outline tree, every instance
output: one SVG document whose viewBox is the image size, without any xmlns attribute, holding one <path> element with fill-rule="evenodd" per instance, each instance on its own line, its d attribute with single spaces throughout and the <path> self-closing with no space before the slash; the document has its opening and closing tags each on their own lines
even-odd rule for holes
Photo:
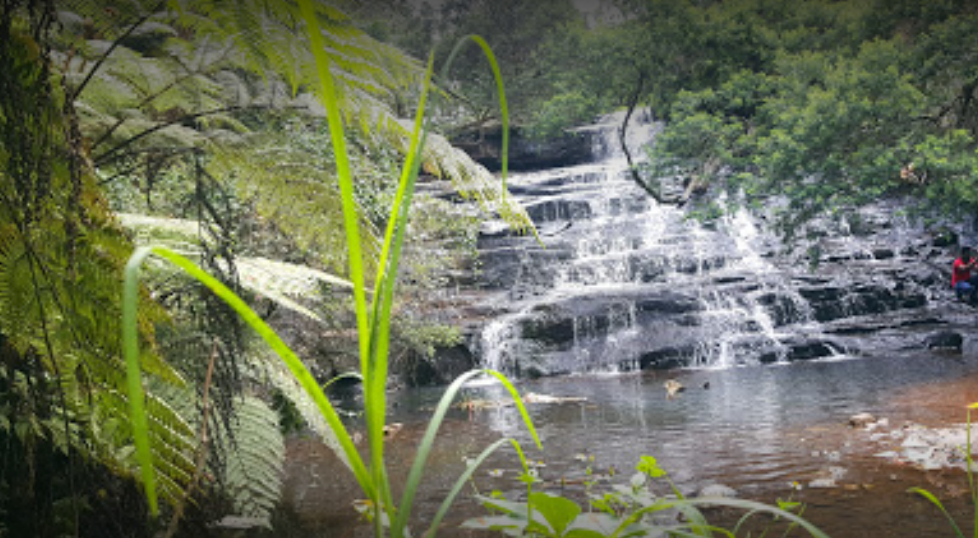
<svg viewBox="0 0 978 538">
<path fill-rule="evenodd" d="M 975 17 L 968 2 L 927 3 L 912 1 L 866 7 L 848 3 L 807 2 L 787 10 L 783 3 L 753 0 L 688 7 L 709 22 L 705 45 L 714 40 L 724 45 L 703 56 L 703 66 L 722 59 L 723 69 L 692 70 L 675 78 L 676 86 L 666 91 L 665 114 L 670 120 L 653 153 L 661 172 L 681 173 L 703 186 L 721 180 L 736 190 L 745 189 L 748 195 L 764 196 L 774 193 L 786 195 L 790 204 L 782 214 L 784 229 L 790 235 L 804 220 L 827 210 L 840 211 L 893 194 L 921 193 L 922 209 L 937 207 L 955 213 L 975 211 L 970 174 L 975 162 L 973 44 L 963 36 Z"/>
</svg>

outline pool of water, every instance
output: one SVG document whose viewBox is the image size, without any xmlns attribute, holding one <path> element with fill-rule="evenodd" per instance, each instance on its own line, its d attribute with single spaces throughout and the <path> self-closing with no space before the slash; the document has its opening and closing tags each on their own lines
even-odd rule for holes
<svg viewBox="0 0 978 538">
<path fill-rule="evenodd" d="M 419 528 L 434 511 L 470 457 L 501 436 L 519 439 L 531 459 L 540 462 L 541 487 L 583 499 L 585 478 L 599 478 L 597 489 L 628 480 L 640 455 L 654 455 L 684 493 L 694 493 L 706 485 L 722 484 L 736 489 L 741 497 L 769 501 L 790 496 L 809 504 L 807 515 L 835 536 L 928 536 L 951 530 L 935 510 L 905 491 L 912 485 L 928 487 L 948 498 L 952 510 L 964 511 L 963 473 L 918 471 L 874 456 L 881 448 L 864 432 L 847 427 L 848 417 L 861 411 L 888 418 L 893 429 L 909 421 L 931 426 L 964 421 L 964 405 L 978 394 L 969 387 L 978 383 L 978 359 L 929 354 L 871 357 L 724 369 L 575 376 L 520 381 L 520 392 L 579 399 L 575 402 L 527 404 L 545 449 L 537 452 L 513 407 L 485 405 L 507 398 L 500 386 L 468 387 L 461 399 L 483 403 L 474 410 L 453 409 L 441 430 L 415 513 Z M 298 517 L 310 527 L 313 536 L 357 534 L 367 530 L 354 524 L 350 502 L 358 497 L 354 484 L 326 450 L 310 439 L 300 438 L 291 441 L 287 498 Z M 387 444 L 393 483 L 402 481 L 441 389 L 404 390 L 393 395 L 390 421 L 403 423 L 403 429 Z M 495 455 L 476 476 L 473 486 L 481 491 L 499 490 L 516 496 L 520 490 L 518 459 L 508 448 Z M 466 494 L 442 535 L 465 535 L 452 526 L 480 511 Z M 674 378 L 687 388 L 669 399 L 663 382 Z M 807 487 L 830 474 L 838 478 L 836 487 L 821 489 Z"/>
</svg>

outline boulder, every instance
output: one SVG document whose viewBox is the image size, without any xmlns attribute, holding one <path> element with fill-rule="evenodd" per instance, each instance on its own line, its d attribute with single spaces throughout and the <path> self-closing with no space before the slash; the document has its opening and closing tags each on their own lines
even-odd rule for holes
<svg viewBox="0 0 978 538">
<path fill-rule="evenodd" d="M 954 351 L 960 353 L 963 345 L 963 336 L 958 332 L 947 330 L 943 330 L 932 333 L 926 336 L 924 340 L 924 344 L 927 349 L 936 350 Z"/>
</svg>

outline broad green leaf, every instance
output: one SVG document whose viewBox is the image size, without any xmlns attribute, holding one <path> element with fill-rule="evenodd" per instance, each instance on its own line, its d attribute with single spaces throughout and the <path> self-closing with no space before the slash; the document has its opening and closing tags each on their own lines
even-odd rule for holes
<svg viewBox="0 0 978 538">
<path fill-rule="evenodd" d="M 535 492 L 530 494 L 530 503 L 535 510 L 539 512 L 549 524 L 554 536 L 563 536 L 567 528 L 577 517 L 581 512 L 580 506 L 576 503 L 564 497 L 551 495 L 544 492 Z"/>
</svg>

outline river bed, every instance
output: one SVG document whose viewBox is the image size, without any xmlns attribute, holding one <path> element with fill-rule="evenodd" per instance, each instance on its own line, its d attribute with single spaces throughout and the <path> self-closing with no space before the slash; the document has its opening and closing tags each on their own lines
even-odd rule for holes
<svg viewBox="0 0 978 538">
<path fill-rule="evenodd" d="M 891 357 L 838 358 L 789 364 L 733 368 L 579 375 L 520 381 L 520 392 L 585 399 L 580 402 L 527 404 L 545 448 L 537 452 L 512 406 L 452 410 L 441 429 L 415 512 L 417 530 L 430 518 L 466 463 L 499 437 L 512 436 L 521 442 L 531 459 L 538 462 L 544 489 L 583 499 L 585 479 L 597 477 L 596 492 L 611 483 L 626 483 L 640 455 L 654 455 L 681 490 L 690 495 L 714 483 L 734 488 L 740 497 L 768 501 L 791 498 L 807 503 L 806 516 L 836 538 L 871 536 L 909 537 L 950 535 L 951 529 L 935 508 L 905 490 L 913 485 L 928 488 L 948 502 L 951 510 L 967 520 L 965 473 L 954 470 L 922 471 L 897 459 L 874 455 L 899 446 L 899 441 L 879 441 L 880 435 L 847 426 L 849 416 L 863 411 L 887 419 L 889 432 L 913 424 L 934 427 L 965 422 L 965 405 L 978 400 L 978 360 L 952 355 L 922 353 Z M 352 480 L 325 448 L 312 439 L 300 437 L 290 441 L 286 499 L 311 536 L 367 536 L 369 528 L 357 524 L 351 501 L 360 497 Z M 387 444 L 393 483 L 402 483 L 426 422 L 442 391 L 435 389 L 409 389 L 393 394 L 390 422 L 403 423 L 403 429 Z M 520 491 L 518 461 L 513 451 L 505 448 L 478 472 L 473 486 L 484 492 L 499 490 L 514 496 Z M 471 535 L 457 527 L 467 517 L 482 513 L 471 499 L 472 488 L 467 487 L 440 536 Z M 500 386 L 467 387 L 461 400 L 490 402 L 505 399 Z M 663 385 L 668 378 L 681 382 L 687 390 L 670 399 Z M 720 512 L 721 522 L 733 517 Z M 818 487 L 833 478 L 831 487 Z"/>
</svg>

